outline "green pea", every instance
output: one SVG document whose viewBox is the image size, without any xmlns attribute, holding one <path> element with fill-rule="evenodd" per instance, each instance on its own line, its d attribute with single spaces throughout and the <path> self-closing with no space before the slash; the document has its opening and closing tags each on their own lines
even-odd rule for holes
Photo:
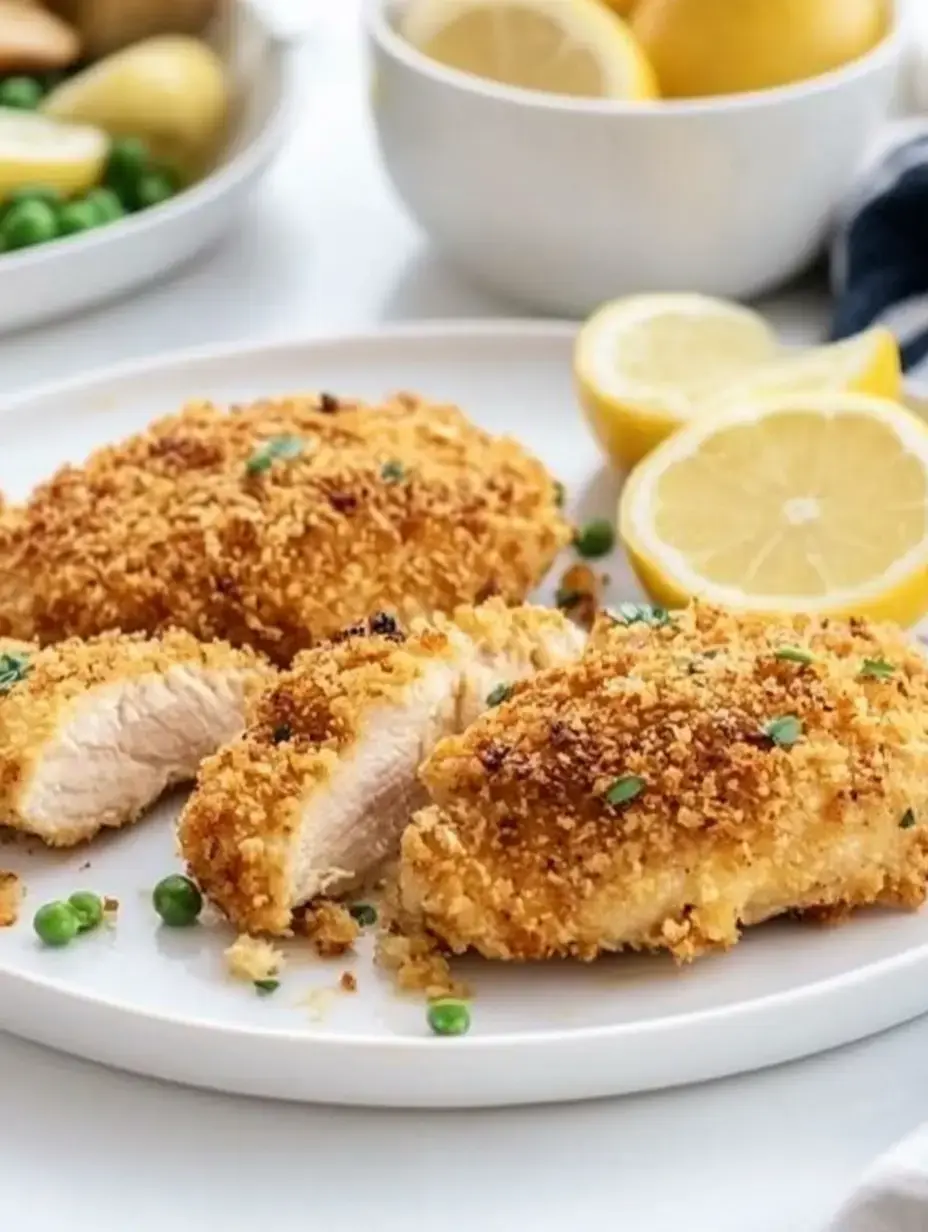
<svg viewBox="0 0 928 1232">
<path fill-rule="evenodd" d="M 378 915 L 376 909 L 371 904 L 362 902 L 350 905 L 349 912 L 352 917 L 362 928 L 371 927 L 377 923 Z"/>
<path fill-rule="evenodd" d="M 5 250 L 21 249 L 47 242 L 56 238 L 59 233 L 56 211 L 46 202 L 36 199 L 20 201 L 8 209 L 0 225 L 0 242 Z"/>
<path fill-rule="evenodd" d="M 92 204 L 86 201 L 77 200 L 65 204 L 58 210 L 58 222 L 60 234 L 64 236 L 75 235 L 92 229 L 99 225 L 100 221 L 97 211 Z"/>
<path fill-rule="evenodd" d="M 68 904 L 79 918 L 79 932 L 91 931 L 99 926 L 103 919 L 103 903 L 101 898 L 92 892 L 86 891 L 78 891 L 69 896 Z"/>
<path fill-rule="evenodd" d="M 471 1020 L 469 1009 L 465 1002 L 451 998 L 441 998 L 430 1002 L 427 1015 L 428 1023 L 434 1034 L 442 1036 L 458 1036 L 466 1034 L 470 1030 Z"/>
<path fill-rule="evenodd" d="M 118 220 L 126 214 L 119 197 L 112 189 L 101 187 L 92 190 L 85 195 L 84 202 L 93 208 L 96 213 L 98 224 L 104 224 Z"/>
<path fill-rule="evenodd" d="M 136 181 L 150 166 L 150 152 L 148 146 L 142 139 L 135 137 L 118 137 L 112 141 L 106 166 L 106 182 L 118 188 L 116 181 Z"/>
<path fill-rule="evenodd" d="M 41 941 L 48 947 L 62 947 L 68 945 L 77 935 L 81 927 L 80 917 L 70 904 L 60 901 L 55 901 L 46 904 L 39 908 L 34 917 L 34 928 Z"/>
<path fill-rule="evenodd" d="M 612 524 L 608 519 L 599 518 L 587 522 L 577 533 L 575 539 L 575 547 L 580 555 L 587 558 L 594 558 L 606 555 L 612 550 L 615 542 L 615 532 Z"/>
<path fill-rule="evenodd" d="M 171 927 L 188 927 L 196 922 L 202 909 L 203 899 L 199 889 L 189 878 L 177 874 L 166 877 L 158 883 L 153 892 L 153 906 L 165 924 Z"/>
<path fill-rule="evenodd" d="M 135 188 L 135 200 L 137 208 L 141 210 L 155 207 L 171 199 L 175 194 L 175 187 L 169 176 L 161 171 L 152 171 L 140 176 Z"/>
<path fill-rule="evenodd" d="M 39 80 L 26 76 L 12 76 L 0 81 L 0 106 L 14 109 L 31 111 L 36 110 L 44 94 L 44 89 Z"/>
<path fill-rule="evenodd" d="M 10 194 L 4 201 L 4 206 L 8 209 L 15 205 L 30 202 L 36 201 L 56 207 L 64 202 L 61 193 L 53 187 L 36 184 L 23 186 Z"/>
</svg>

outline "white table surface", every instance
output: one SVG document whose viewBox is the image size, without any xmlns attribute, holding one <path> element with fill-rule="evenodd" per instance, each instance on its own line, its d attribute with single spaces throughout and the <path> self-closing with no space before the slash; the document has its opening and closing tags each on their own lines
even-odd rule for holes
<svg viewBox="0 0 928 1232">
<path fill-rule="evenodd" d="M 245 1232 L 259 1225 L 318 1230 L 338 1220 L 370 1223 L 385 1232 L 466 1226 L 476 1229 L 615 1229 L 624 1232 L 817 1232 L 868 1160 L 928 1115 L 928 1021 L 921 1021 L 864 1044 L 781 1069 L 708 1086 L 613 1102 L 484 1113 L 384 1113 L 263 1104 L 181 1090 L 116 1074 L 0 1036 L 0 1225 L 14 1232 L 59 1232 L 79 1224 L 138 1232 Z M 355 0 L 334 0 L 323 19 L 318 46 L 300 53 L 303 98 L 299 130 L 254 207 L 221 249 L 173 282 L 81 319 L 0 341 L 0 394 L 117 360 L 210 341 L 348 330 L 398 318 L 511 315 L 511 311 L 466 285 L 433 256 L 391 199 L 380 175 L 365 117 Z M 778 297 L 769 309 L 788 336 L 803 337 L 820 330 L 825 315 L 821 295 L 809 290 Z"/>
</svg>

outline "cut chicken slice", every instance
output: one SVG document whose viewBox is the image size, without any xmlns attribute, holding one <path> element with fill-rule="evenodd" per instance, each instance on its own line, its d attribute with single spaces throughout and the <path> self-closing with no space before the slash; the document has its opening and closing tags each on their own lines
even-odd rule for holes
<svg viewBox="0 0 928 1232">
<path fill-rule="evenodd" d="M 923 652 L 896 629 L 867 623 L 735 615 L 699 607 L 672 616 L 628 610 L 599 625 L 581 661 L 543 673 L 516 688 L 512 700 L 439 745 L 420 773 L 433 801 L 403 834 L 399 879 L 404 927 L 411 933 L 427 932 L 456 953 L 472 949 L 491 959 L 593 958 L 604 950 L 661 948 L 683 961 L 737 942 L 742 928 L 788 912 L 839 918 L 855 907 L 879 903 L 912 908 L 924 902 L 928 869 L 928 666 Z"/>
<path fill-rule="evenodd" d="M 37 835 L 51 846 L 67 847 L 88 839 L 105 827 L 118 827 L 134 820 L 170 786 L 194 779 L 201 761 L 235 736 L 243 726 L 246 695 L 250 686 L 258 686 L 270 670 L 256 654 L 220 643 L 202 644 L 186 633 L 172 632 L 157 639 L 111 634 L 87 641 L 71 640 L 43 650 L 20 642 L 0 641 L 0 818 L 8 826 Z"/>
<path fill-rule="evenodd" d="M 476 608 L 460 609 L 453 618 L 415 622 L 405 637 L 390 617 L 378 616 L 325 646 L 303 653 L 252 708 L 246 733 L 204 764 L 180 823 L 180 842 L 191 872 L 211 900 L 242 930 L 282 934 L 289 930 L 294 909 L 321 894 L 345 891 L 396 853 L 400 833 L 424 798 L 416 777 L 419 766 L 441 737 L 460 729 L 510 684 L 544 667 L 576 658 L 582 651 L 585 636 L 558 613 L 532 608 L 508 609 L 498 600 Z"/>
</svg>

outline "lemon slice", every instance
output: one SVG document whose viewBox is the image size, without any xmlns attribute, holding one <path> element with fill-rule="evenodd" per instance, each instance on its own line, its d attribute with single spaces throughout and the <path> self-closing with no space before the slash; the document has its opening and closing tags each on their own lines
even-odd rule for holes
<svg viewBox="0 0 928 1232">
<path fill-rule="evenodd" d="M 776 397 L 752 405 L 734 404 L 685 427 L 659 447 L 634 471 L 623 492 L 619 513 L 619 530 L 639 577 L 651 595 L 670 607 L 696 597 L 741 610 L 855 614 L 912 623 L 928 611 L 928 426 L 896 402 L 850 394 L 833 393 Z"/>
<path fill-rule="evenodd" d="M 0 107 L 0 200 L 20 187 L 37 186 L 55 188 L 65 195 L 79 194 L 99 183 L 102 177 L 109 149 L 109 138 L 96 127 L 65 124 L 31 113 Z"/>
<path fill-rule="evenodd" d="M 630 296 L 605 305 L 582 326 L 575 349 L 574 370 L 580 400 L 594 431 L 607 453 L 619 466 L 635 463 L 692 416 L 698 406 L 740 377 L 779 356 L 775 334 L 758 314 L 733 304 L 694 294 Z"/>
<path fill-rule="evenodd" d="M 900 401 L 903 396 L 902 370 L 898 345 L 892 333 L 880 326 L 838 343 L 799 351 L 763 366 L 720 392 L 718 401 L 725 404 L 738 400 L 754 400 L 780 394 L 835 391 L 853 392 Z"/>
<path fill-rule="evenodd" d="M 641 100 L 658 96 L 654 73 L 625 22 L 598 0 L 411 0 L 402 16 L 400 33 L 421 52 L 449 67 L 512 87 L 578 97 Z"/>
</svg>

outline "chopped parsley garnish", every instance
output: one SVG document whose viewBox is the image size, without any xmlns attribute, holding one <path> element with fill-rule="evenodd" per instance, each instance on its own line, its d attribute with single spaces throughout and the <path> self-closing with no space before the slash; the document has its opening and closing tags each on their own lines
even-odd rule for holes
<svg viewBox="0 0 928 1232">
<path fill-rule="evenodd" d="M 371 927 L 377 922 L 378 916 L 376 908 L 368 903 L 362 902 L 350 905 L 349 912 L 352 917 L 362 928 Z"/>
<path fill-rule="evenodd" d="M 0 655 L 0 695 L 7 693 L 17 684 L 25 680 L 30 669 L 29 655 L 20 653 L 5 653 Z"/>
<path fill-rule="evenodd" d="M 512 696 L 513 690 L 512 685 L 505 683 L 500 683 L 487 695 L 486 704 L 490 707 L 495 707 L 506 701 Z"/>
<path fill-rule="evenodd" d="M 903 814 L 899 824 L 901 829 L 909 829 L 916 825 L 916 818 L 914 812 L 911 808 L 907 808 Z"/>
<path fill-rule="evenodd" d="M 293 734 L 291 726 L 287 723 L 283 723 L 274 728 L 272 735 L 273 744 L 277 745 L 290 741 Z"/>
<path fill-rule="evenodd" d="M 401 462 L 395 460 L 386 462 L 382 467 L 380 472 L 382 480 L 390 484 L 394 484 L 402 482 L 405 477 L 406 473 L 405 469 Z"/>
<path fill-rule="evenodd" d="M 292 435 L 282 435 L 268 439 L 257 446 L 246 462 L 245 467 L 247 475 L 257 475 L 268 471 L 276 460 L 292 459 L 298 456 L 303 452 L 304 444 L 300 438 Z"/>
<path fill-rule="evenodd" d="M 617 806 L 625 805 L 637 797 L 645 788 L 645 780 L 638 775 L 623 775 L 614 781 L 605 794 L 605 798 L 610 805 Z"/>
<path fill-rule="evenodd" d="M 809 652 L 803 649 L 796 647 L 782 647 L 775 652 L 775 658 L 780 661 L 793 663 L 803 665 L 808 665 L 814 663 L 814 656 Z"/>
<path fill-rule="evenodd" d="M 876 659 L 864 659 L 860 672 L 861 678 L 884 681 L 892 677 L 895 671 L 894 665 L 881 658 Z"/>
<path fill-rule="evenodd" d="M 788 715 L 779 717 L 768 722 L 763 728 L 763 733 L 775 746 L 789 750 L 802 736 L 802 723 L 796 716 Z"/>
<path fill-rule="evenodd" d="M 554 485 L 555 503 L 557 508 L 561 509 L 564 507 L 566 500 L 566 491 L 563 484 L 555 480 Z"/>
<path fill-rule="evenodd" d="M 557 590 L 555 597 L 555 604 L 558 609 L 564 611 L 568 611 L 574 608 L 583 600 L 584 596 L 581 591 L 571 588 L 560 586 Z"/>
<path fill-rule="evenodd" d="M 667 609 L 661 606 L 626 602 L 621 604 L 615 609 L 611 609 L 609 614 L 616 623 L 629 626 L 639 623 L 645 624 L 655 628 L 661 628 L 670 624 L 672 619 Z"/>
<path fill-rule="evenodd" d="M 615 543 L 615 532 L 612 523 L 602 517 L 588 522 L 578 530 L 573 544 L 581 556 L 590 559 L 606 556 L 613 548 Z"/>
<path fill-rule="evenodd" d="M 280 981 L 273 978 L 254 980 L 254 986 L 259 996 L 266 996 L 272 994 L 280 987 Z"/>
</svg>

